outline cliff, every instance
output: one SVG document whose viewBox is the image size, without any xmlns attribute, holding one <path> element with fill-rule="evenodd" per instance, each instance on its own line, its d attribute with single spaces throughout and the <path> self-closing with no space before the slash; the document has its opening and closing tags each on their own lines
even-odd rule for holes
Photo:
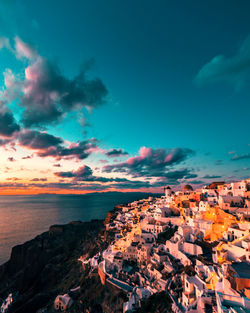
<svg viewBox="0 0 250 313">
<path fill-rule="evenodd" d="M 102 299 L 114 302 L 115 291 L 104 291 L 105 288 L 101 286 L 97 273 L 88 274 L 88 267 L 84 272 L 82 266 L 78 259 L 81 255 L 88 257 L 93 257 L 97 252 L 106 248 L 110 239 L 109 236 L 105 236 L 106 240 L 104 241 L 105 230 L 103 221 L 96 220 L 89 222 L 73 222 L 66 225 L 55 225 L 50 227 L 49 231 L 38 236 L 34 239 L 21 245 L 15 246 L 12 250 L 10 260 L 0 267 L 0 298 L 4 298 L 11 292 L 16 293 L 14 302 L 8 312 L 19 313 L 36 312 L 40 309 L 46 307 L 48 312 L 51 312 L 54 300 L 57 295 L 66 293 L 71 289 L 81 285 L 81 290 L 77 293 L 71 312 L 91 312 L 93 306 L 95 312 Z M 99 294 L 98 302 L 95 301 L 97 289 Z M 83 300 L 87 297 L 88 301 Z"/>
<path fill-rule="evenodd" d="M 0 306 L 1 304 L 1 299 L 5 299 L 9 293 L 14 293 L 14 302 L 9 308 L 8 313 L 48 313 L 57 312 L 53 307 L 54 301 L 57 295 L 68 293 L 73 300 L 73 304 L 67 312 L 76 313 L 82 312 L 89 313 L 122 313 L 123 303 L 128 300 L 127 296 L 124 292 L 109 284 L 102 285 L 97 270 L 92 271 L 89 265 L 83 265 L 77 259 L 82 256 L 87 259 L 93 257 L 99 252 L 103 251 L 114 239 L 114 233 L 105 231 L 105 224 L 111 222 L 115 217 L 119 208 L 115 208 L 114 210 L 108 213 L 104 221 L 98 220 L 94 220 L 90 222 L 72 222 L 66 225 L 52 225 L 48 231 L 21 245 L 15 246 L 12 250 L 10 260 L 0 267 Z M 145 303 L 140 312 L 169 312 L 166 306 L 164 310 L 159 309 L 159 299 L 152 299 Z M 153 303 L 157 303 L 156 307 Z"/>
</svg>

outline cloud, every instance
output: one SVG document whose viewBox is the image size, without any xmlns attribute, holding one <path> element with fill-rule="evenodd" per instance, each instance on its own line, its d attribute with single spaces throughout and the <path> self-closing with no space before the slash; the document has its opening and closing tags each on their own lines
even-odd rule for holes
<svg viewBox="0 0 250 313">
<path fill-rule="evenodd" d="M 32 149 L 42 149 L 40 150 L 46 149 L 51 147 L 55 147 L 63 143 L 62 139 L 49 134 L 48 133 L 31 130 L 23 130 L 18 137 L 19 143 L 21 146 Z"/>
<path fill-rule="evenodd" d="M 12 143 L 12 139 L 4 139 L 0 138 L 0 146 L 4 146 L 3 147 L 7 145 Z"/>
<path fill-rule="evenodd" d="M 34 178 L 29 181 L 36 182 L 43 182 L 47 181 L 47 178 Z"/>
<path fill-rule="evenodd" d="M 167 172 L 164 176 L 167 179 L 173 180 L 184 179 L 182 178 L 188 179 L 197 177 L 197 174 L 193 174 L 190 169 L 185 168 L 185 169 L 178 170 L 172 171 Z"/>
<path fill-rule="evenodd" d="M 86 165 L 84 165 L 80 167 L 75 171 L 67 171 L 57 172 L 53 173 L 58 177 L 63 178 L 73 178 L 75 182 L 76 181 L 84 181 L 103 182 L 126 182 L 130 181 L 125 178 L 110 178 L 98 176 L 94 176 L 93 173 L 92 169 L 88 166 Z"/>
<path fill-rule="evenodd" d="M 91 154 L 92 154 L 93 150 L 96 146 L 96 143 L 94 139 L 88 139 L 90 140 L 81 141 L 76 143 L 72 143 L 65 147 L 61 145 L 49 147 L 49 148 L 41 150 L 37 153 L 38 156 L 43 157 L 53 157 L 58 160 L 63 159 L 76 159 L 81 160 L 85 159 Z"/>
<path fill-rule="evenodd" d="M 29 45 L 21 40 L 20 38 L 16 36 L 15 39 L 15 49 L 17 58 L 26 58 L 30 60 L 33 60 L 38 57 L 38 55 L 36 51 Z"/>
<path fill-rule="evenodd" d="M 181 183 L 183 179 L 187 180 L 188 179 L 196 178 L 197 176 L 197 174 L 191 172 L 191 169 L 183 168 L 182 169 L 174 170 L 166 172 L 163 177 L 158 177 L 154 185 L 155 186 L 157 187 L 158 186 L 160 187 L 166 184 L 173 185 L 177 185 Z"/>
<path fill-rule="evenodd" d="M 243 43 L 236 54 L 231 57 L 227 57 L 223 55 L 216 55 L 213 59 L 203 66 L 195 78 L 195 83 L 200 84 L 219 82 L 228 82 L 234 84 L 238 88 L 242 86 L 246 81 L 249 77 L 250 71 L 250 36 L 248 36 Z"/>
<path fill-rule="evenodd" d="M 83 66 L 79 73 L 72 79 L 67 78 L 61 71 L 57 64 L 40 56 L 34 48 L 22 41 L 19 37 L 15 37 L 15 48 L 10 50 L 20 59 L 26 59 L 29 63 L 25 70 L 24 75 L 14 75 L 10 69 L 5 70 L 5 90 L 3 93 L 7 102 L 13 101 L 13 99 L 18 99 L 17 104 L 24 108 L 21 120 L 25 127 L 43 127 L 60 121 L 70 112 L 74 110 L 81 112 L 83 108 L 91 110 L 105 103 L 108 92 L 100 78 L 88 78 L 89 64 Z M 8 39 L 0 37 L 0 48 L 8 44 Z"/>
<path fill-rule="evenodd" d="M 21 158 L 24 159 L 29 159 L 33 158 L 33 155 L 28 155 L 24 157 Z"/>
<path fill-rule="evenodd" d="M 185 148 L 163 149 L 154 149 L 145 147 L 141 147 L 139 151 L 139 155 L 134 157 L 129 158 L 124 162 L 111 165 L 107 165 L 103 167 L 103 171 L 108 173 L 113 172 L 124 172 L 133 176 L 134 177 L 138 177 L 142 176 L 147 177 L 153 177 L 164 176 L 168 172 L 168 168 L 172 166 L 180 163 L 186 159 L 194 153 L 194 151 Z"/>
<path fill-rule="evenodd" d="M 100 163 L 104 164 L 108 163 L 108 161 L 104 159 L 103 159 L 99 161 Z"/>
<path fill-rule="evenodd" d="M 108 186 L 97 183 L 80 183 L 68 182 L 42 183 L 36 183 L 38 182 L 30 183 L 20 183 L 13 181 L 10 183 L 0 183 L 0 189 L 10 189 L 14 190 L 23 189 L 27 190 L 35 188 L 52 190 L 56 190 L 60 191 L 61 190 L 84 191 L 105 191 L 115 189 L 115 188 L 120 189 L 135 189 L 152 187 L 148 183 L 140 182 L 127 182 L 115 184 L 109 184 Z"/>
<path fill-rule="evenodd" d="M 93 171 L 89 166 L 83 165 L 75 171 L 55 172 L 54 174 L 58 177 L 71 179 L 71 182 L 74 183 L 88 182 L 89 183 L 94 184 L 94 186 L 99 186 L 98 183 L 102 185 L 102 190 L 115 189 L 133 189 L 146 188 L 162 186 L 162 184 L 152 183 L 148 181 L 136 180 L 131 180 L 124 178 L 111 178 L 93 175 Z"/>
<path fill-rule="evenodd" d="M 92 169 L 88 166 L 87 165 L 83 165 L 76 171 L 59 172 L 55 172 L 54 174 L 59 177 L 64 178 L 74 178 L 72 177 L 78 178 L 89 179 L 87 178 L 92 177 L 92 173 L 93 173 Z"/>
<path fill-rule="evenodd" d="M 221 178 L 221 176 L 217 175 L 206 175 L 201 178 L 206 179 L 214 179 Z"/>
<path fill-rule="evenodd" d="M 10 178 L 5 179 L 7 180 L 16 181 L 21 180 L 21 178 L 14 177 L 10 177 Z"/>
<path fill-rule="evenodd" d="M 11 189 L 15 190 L 20 189 L 25 189 L 25 190 L 34 188 L 43 188 L 51 190 L 58 189 L 58 190 L 62 189 L 79 190 L 88 190 L 88 186 L 84 186 L 76 184 L 66 183 L 61 182 L 51 183 L 18 183 L 13 182 L 9 183 L 0 183 L 0 188 L 5 189 Z"/>
<path fill-rule="evenodd" d="M 111 157 L 119 157 L 128 155 L 128 153 L 122 149 L 111 149 L 105 152 L 105 154 L 106 156 Z"/>
<path fill-rule="evenodd" d="M 54 136 L 45 132 L 40 132 L 38 131 L 25 129 L 20 132 L 17 137 L 20 146 L 29 149 L 34 150 L 37 156 L 42 157 L 52 157 L 58 160 L 63 159 L 72 159 L 74 158 L 80 160 L 87 158 L 97 147 L 96 142 L 98 141 L 94 138 L 88 140 L 72 143 L 65 147 L 63 139 L 59 137 Z"/>
<path fill-rule="evenodd" d="M 250 159 L 250 155 L 248 152 L 247 154 L 243 154 L 241 155 L 235 154 L 231 159 L 232 161 L 236 161 L 244 159 Z"/>
<path fill-rule="evenodd" d="M 15 134 L 14 133 L 19 131 L 20 129 L 20 127 L 15 120 L 13 116 L 13 114 L 8 111 L 7 111 L 2 108 L 0 112 L 0 136 L 7 137 L 11 137 Z"/>
<path fill-rule="evenodd" d="M 9 157 L 8 160 L 10 162 L 15 162 L 17 160 L 13 157 Z"/>
<path fill-rule="evenodd" d="M 100 79 L 87 80 L 85 70 L 81 71 L 72 81 L 63 76 L 57 65 L 45 59 L 39 58 L 34 63 L 25 69 L 25 77 L 23 93 L 20 103 L 25 109 L 22 119 L 23 122 L 26 127 L 46 125 L 52 122 L 57 122 L 68 112 L 83 107 L 92 109 L 97 107 L 105 102 L 104 98 L 106 97 L 107 93 L 106 88 Z"/>
</svg>

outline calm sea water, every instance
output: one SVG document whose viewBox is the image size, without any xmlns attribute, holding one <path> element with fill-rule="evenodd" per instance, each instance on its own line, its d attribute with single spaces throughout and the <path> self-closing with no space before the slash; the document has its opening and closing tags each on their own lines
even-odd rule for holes
<svg viewBox="0 0 250 313">
<path fill-rule="evenodd" d="M 88 221 L 92 219 L 103 219 L 108 211 L 114 208 L 117 203 L 127 203 L 135 200 L 144 198 L 149 196 L 149 194 L 141 193 L 101 193 L 99 194 L 73 195 L 56 195 L 16 196 L 0 196 L 0 265 L 8 260 L 11 252 L 11 248 L 16 245 L 31 239 L 41 233 L 48 230 L 49 226 L 56 224 L 64 224 L 74 220 Z"/>
</svg>

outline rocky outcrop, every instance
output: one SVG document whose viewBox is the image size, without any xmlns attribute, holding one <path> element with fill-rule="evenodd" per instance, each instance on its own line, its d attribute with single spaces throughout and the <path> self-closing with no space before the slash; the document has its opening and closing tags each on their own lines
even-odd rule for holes
<svg viewBox="0 0 250 313">
<path fill-rule="evenodd" d="M 45 306 L 50 307 L 56 295 L 65 293 L 70 289 L 80 285 L 82 279 L 86 278 L 82 272 L 82 267 L 78 259 L 82 254 L 90 257 L 94 256 L 97 252 L 106 248 L 108 243 L 103 240 L 104 230 L 103 221 L 96 220 L 89 222 L 73 222 L 66 225 L 55 225 L 50 227 L 49 231 L 37 236 L 36 238 L 21 245 L 15 246 L 12 250 L 10 260 L 0 267 L 0 298 L 5 298 L 8 293 L 18 291 L 16 298 L 9 311 L 17 313 L 28 312 L 32 313 Z"/>
<path fill-rule="evenodd" d="M 117 215 L 119 210 L 121 209 L 120 205 L 117 205 L 114 209 L 114 210 L 108 212 L 104 221 L 104 223 L 105 225 L 110 223 L 115 219 Z"/>
</svg>

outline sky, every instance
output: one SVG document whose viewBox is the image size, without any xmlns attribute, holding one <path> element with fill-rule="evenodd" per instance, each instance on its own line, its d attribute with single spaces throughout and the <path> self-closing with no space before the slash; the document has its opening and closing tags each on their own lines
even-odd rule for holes
<svg viewBox="0 0 250 313">
<path fill-rule="evenodd" d="M 250 178 L 250 36 L 249 1 L 199 1 L 137 0 L 119 1 L 115 0 L 31 1 L 0 0 L 0 194 L 71 193 L 79 193 L 109 191 L 139 191 L 162 192 L 164 186 L 169 185 L 177 189 L 187 183 L 197 188 L 217 180 L 229 181 Z"/>
</svg>

